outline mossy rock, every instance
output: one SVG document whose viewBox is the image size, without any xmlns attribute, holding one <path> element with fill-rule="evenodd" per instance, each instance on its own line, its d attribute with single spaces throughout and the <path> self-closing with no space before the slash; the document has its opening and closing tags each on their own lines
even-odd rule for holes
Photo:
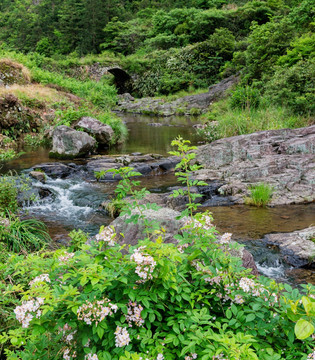
<svg viewBox="0 0 315 360">
<path fill-rule="evenodd" d="M 16 62 L 11 61 L 10 59 L 0 59 L 0 86 L 9 86 L 15 84 L 24 85 L 30 83 L 31 79 L 31 76 L 29 70 L 23 65 Z"/>
<path fill-rule="evenodd" d="M 14 138 L 18 137 L 23 133 L 34 132 L 39 128 L 41 124 L 41 120 L 39 115 L 25 108 L 21 105 L 16 97 L 12 94 L 7 94 L 3 97 L 0 97 L 0 132 L 2 132 L 6 135 Z"/>
</svg>

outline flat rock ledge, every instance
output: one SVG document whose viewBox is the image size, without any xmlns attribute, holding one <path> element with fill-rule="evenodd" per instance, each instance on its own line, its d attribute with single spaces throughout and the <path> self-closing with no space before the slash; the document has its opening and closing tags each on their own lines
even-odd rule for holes
<svg viewBox="0 0 315 360">
<path fill-rule="evenodd" d="M 302 267 L 315 268 L 315 226 L 311 226 L 311 227 L 301 230 L 296 231 L 291 233 L 283 233 L 269 234 L 264 237 L 263 240 L 267 245 L 274 245 L 278 247 L 280 251 L 284 256 L 287 263 L 295 267 Z"/>
<path fill-rule="evenodd" d="M 283 205 L 315 202 L 315 125 L 307 127 L 296 129 L 287 129 L 263 131 L 250 134 L 221 139 L 199 147 L 197 151 L 196 161 L 202 164 L 205 168 L 193 174 L 196 179 L 207 181 L 219 180 L 226 183 L 219 190 L 221 194 L 232 196 L 234 203 L 243 204 L 245 197 L 249 195 L 249 185 L 261 183 L 269 184 L 275 189 L 269 205 Z"/>
</svg>

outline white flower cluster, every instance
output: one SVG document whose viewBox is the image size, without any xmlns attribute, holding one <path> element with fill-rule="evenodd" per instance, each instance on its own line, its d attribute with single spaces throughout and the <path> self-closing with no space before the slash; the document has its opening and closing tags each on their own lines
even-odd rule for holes
<svg viewBox="0 0 315 360">
<path fill-rule="evenodd" d="M 144 321 L 141 316 L 141 312 L 143 309 L 143 307 L 142 306 L 137 304 L 137 302 L 133 302 L 129 301 L 128 311 L 128 315 L 125 316 L 127 321 L 129 325 L 129 327 L 132 327 L 132 322 L 134 322 L 136 326 L 140 327 L 143 325 Z"/>
<path fill-rule="evenodd" d="M 208 277 L 204 279 L 206 283 L 207 282 L 211 284 L 210 285 L 216 284 L 219 285 L 223 278 L 220 276 L 216 276 L 214 277 Z"/>
<path fill-rule="evenodd" d="M 62 339 L 69 345 L 71 345 L 73 343 L 74 335 L 76 334 L 77 330 L 75 330 L 71 332 L 72 328 L 72 327 L 67 324 L 69 323 L 67 323 L 62 327 L 64 328 L 59 327 L 58 331 L 59 335 L 61 332 L 63 336 Z"/>
<path fill-rule="evenodd" d="M 315 360 L 315 348 L 314 351 L 308 355 L 307 360 Z"/>
<path fill-rule="evenodd" d="M 51 282 L 48 274 L 42 274 L 36 277 L 31 281 L 29 282 L 29 286 L 33 286 L 34 284 L 34 287 L 38 287 L 38 284 L 36 283 L 43 282 L 49 282 L 49 283 Z"/>
<path fill-rule="evenodd" d="M 30 322 L 34 317 L 39 318 L 41 315 L 41 310 L 39 310 L 40 306 L 44 303 L 44 299 L 42 298 L 37 298 L 22 303 L 22 305 L 16 307 L 14 311 L 17 320 L 21 323 L 23 328 L 27 328 L 29 326 Z"/>
<path fill-rule="evenodd" d="M 251 279 L 244 277 L 242 278 L 241 278 L 239 282 L 239 286 L 244 292 L 251 293 L 251 295 L 258 297 L 259 296 L 267 292 L 268 292 L 262 285 L 258 284 L 257 284 Z M 276 297 L 274 298 L 277 298 L 275 294 L 273 294 L 271 295 Z"/>
<path fill-rule="evenodd" d="M 157 359 L 155 360 L 163 360 L 164 358 L 163 354 L 159 353 L 157 356 Z"/>
<path fill-rule="evenodd" d="M 215 360 L 229 360 L 229 359 L 225 357 L 226 356 L 222 353 L 220 354 L 215 356 L 214 355 L 212 359 Z"/>
<path fill-rule="evenodd" d="M 67 263 L 70 259 L 74 257 L 75 253 L 71 253 L 65 252 L 65 254 L 60 256 L 58 259 L 60 262 Z"/>
<path fill-rule="evenodd" d="M 109 245 L 110 246 L 114 246 L 115 244 L 115 240 L 116 234 L 113 228 L 114 227 L 109 226 L 105 227 L 102 226 L 99 233 L 95 237 L 97 242 L 103 241 Z"/>
<path fill-rule="evenodd" d="M 144 279 L 141 281 L 137 281 L 140 283 L 153 278 L 152 275 L 156 265 L 156 263 L 153 257 L 147 254 L 142 253 L 142 252 L 145 247 L 141 247 L 137 249 L 136 249 L 133 254 L 132 254 L 130 259 L 136 262 L 137 266 L 135 272 L 141 279 Z"/>
<path fill-rule="evenodd" d="M 229 243 L 231 239 L 232 233 L 224 233 L 221 237 L 219 241 L 221 244 L 225 244 Z"/>
<path fill-rule="evenodd" d="M 66 348 L 63 353 L 63 359 L 65 360 L 69 360 L 73 359 L 77 357 L 76 351 L 73 351 L 71 354 L 71 350 L 68 348 Z"/>
<path fill-rule="evenodd" d="M 185 356 L 185 360 L 190 360 L 197 359 L 197 354 L 195 353 L 191 353 L 191 355 L 189 356 Z"/>
<path fill-rule="evenodd" d="M 190 246 L 188 245 L 190 244 L 186 243 L 182 245 L 179 245 L 177 248 L 180 253 L 184 253 L 184 249 L 188 248 Z"/>
<path fill-rule="evenodd" d="M 88 301 L 80 307 L 78 308 L 77 313 L 78 319 L 83 321 L 90 326 L 94 321 L 96 325 L 103 320 L 109 315 L 111 315 L 118 310 L 118 306 L 111 303 L 109 299 L 105 298 L 105 299 L 93 302 L 93 303 Z"/>
<path fill-rule="evenodd" d="M 185 224 L 185 226 L 189 226 L 195 228 L 202 228 L 205 230 L 209 230 L 213 228 L 214 226 L 212 222 L 212 220 L 213 220 L 211 216 L 204 214 L 203 214 L 200 219 L 201 220 L 194 219 L 193 221 L 189 219 Z"/>
<path fill-rule="evenodd" d="M 128 332 L 126 328 L 123 328 L 119 326 L 117 326 L 115 333 L 115 343 L 116 347 L 122 347 L 128 345 L 130 342 L 130 337 Z"/>
<path fill-rule="evenodd" d="M 98 356 L 95 354 L 92 355 L 90 352 L 89 354 L 85 355 L 84 359 L 87 360 L 98 360 Z"/>
<path fill-rule="evenodd" d="M 234 302 L 237 304 L 243 304 L 245 301 L 243 297 L 241 295 L 237 294 L 236 296 L 235 294 Z"/>
<path fill-rule="evenodd" d="M 256 283 L 251 279 L 242 277 L 239 283 L 239 285 L 241 289 L 245 292 L 249 292 L 254 288 L 255 288 Z"/>
</svg>

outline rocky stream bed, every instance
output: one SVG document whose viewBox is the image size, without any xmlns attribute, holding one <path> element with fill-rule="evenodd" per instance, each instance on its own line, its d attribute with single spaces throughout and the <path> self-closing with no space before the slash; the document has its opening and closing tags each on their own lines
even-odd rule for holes
<svg viewBox="0 0 315 360">
<path fill-rule="evenodd" d="M 206 167 L 193 175 L 197 179 L 201 179 L 207 182 L 207 186 L 195 187 L 191 190 L 201 194 L 201 211 L 208 208 L 214 215 L 214 222 L 220 232 L 233 232 L 233 239 L 243 244 L 254 256 L 255 264 L 247 251 L 243 263 L 266 275 L 293 282 L 314 282 L 315 227 L 315 204 L 314 179 L 315 125 L 307 128 L 291 130 L 275 130 L 219 140 L 208 145 L 200 146 L 197 152 L 197 161 Z M 64 161 L 48 159 L 48 150 L 39 150 L 35 153 L 29 152 L 20 159 L 7 164 L 2 170 L 16 169 L 32 177 L 34 191 L 42 198 L 34 203 L 24 204 L 29 215 L 42 219 L 47 223 L 53 238 L 57 243 L 67 244 L 67 233 L 74 228 L 81 228 L 94 236 L 101 225 L 108 224 L 112 221 L 104 209 L 104 205 L 111 197 L 118 181 L 109 173 L 99 182 L 95 177 L 95 172 L 128 165 L 133 167 L 142 174 L 141 178 L 142 186 L 147 188 L 152 192 L 143 201 L 157 203 L 163 210 L 155 214 L 160 220 L 171 228 L 176 214 L 185 207 L 187 201 L 184 197 L 174 198 L 170 196 L 171 192 L 179 187 L 173 170 L 180 159 L 166 155 L 171 129 L 197 144 L 198 138 L 194 132 L 189 119 L 149 118 L 125 119 L 130 130 L 129 139 L 121 149 L 108 149 L 107 153 L 86 158 Z M 260 182 L 270 183 L 275 188 L 270 207 L 263 209 L 259 209 L 243 205 L 243 199 L 248 193 L 248 186 Z M 153 122 L 161 125 L 152 127 Z"/>
</svg>

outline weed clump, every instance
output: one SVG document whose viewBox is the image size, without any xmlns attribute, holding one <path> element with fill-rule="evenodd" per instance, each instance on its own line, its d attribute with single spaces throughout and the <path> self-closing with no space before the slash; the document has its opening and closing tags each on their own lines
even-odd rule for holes
<svg viewBox="0 0 315 360">
<path fill-rule="evenodd" d="M 271 199 L 273 191 L 273 187 L 267 184 L 266 184 L 260 183 L 262 184 L 255 185 L 250 187 L 250 197 L 245 198 L 245 203 L 251 205 L 257 206 L 260 207 L 264 207 L 268 204 Z"/>
</svg>

